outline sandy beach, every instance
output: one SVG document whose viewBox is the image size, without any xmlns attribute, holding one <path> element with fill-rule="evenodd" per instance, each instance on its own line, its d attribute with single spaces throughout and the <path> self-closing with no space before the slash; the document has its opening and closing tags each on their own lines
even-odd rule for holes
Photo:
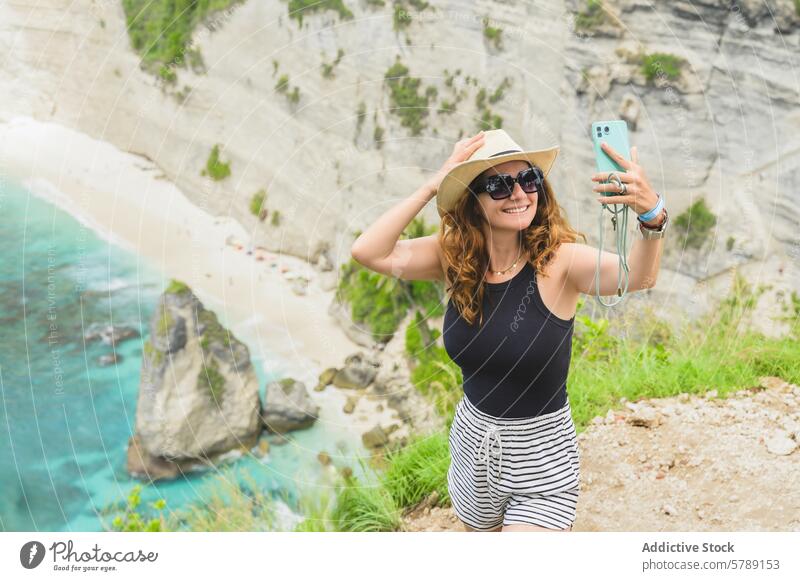
<svg viewBox="0 0 800 581">
<path fill-rule="evenodd" d="M 206 306 L 217 312 L 223 322 L 265 357 L 268 372 L 291 376 L 306 382 L 310 392 L 323 368 L 341 366 L 346 356 L 362 348 L 349 339 L 327 310 L 334 292 L 321 289 L 318 272 L 308 263 L 295 257 L 264 252 L 260 261 L 247 251 L 248 234 L 240 224 L 226 217 L 212 217 L 193 204 L 161 172 L 155 163 L 57 124 L 40 122 L 27 117 L 0 118 L 0 164 L 3 179 L 13 180 L 66 211 L 106 239 L 140 255 L 167 276 L 187 282 Z M 312 395 L 325 408 L 336 411 L 325 420 L 352 430 L 391 422 L 390 409 L 372 415 L 362 407 L 349 418 L 340 412 L 347 395 L 332 387 Z M 299 275 L 310 279 L 305 295 L 293 293 L 291 280 Z M 231 241 L 239 241 L 245 246 L 238 249 Z"/>
</svg>

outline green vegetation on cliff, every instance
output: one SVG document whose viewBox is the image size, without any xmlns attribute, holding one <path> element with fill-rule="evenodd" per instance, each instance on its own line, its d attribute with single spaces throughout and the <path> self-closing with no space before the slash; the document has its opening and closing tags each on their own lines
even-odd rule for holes
<svg viewBox="0 0 800 581">
<path fill-rule="evenodd" d="M 211 357 L 204 360 L 198 375 L 198 386 L 208 390 L 209 393 L 217 404 L 220 405 L 222 400 L 225 384 L 225 378 L 219 371 L 219 367 L 216 358 Z"/>
<path fill-rule="evenodd" d="M 335 11 L 341 18 L 345 20 L 353 18 L 353 14 L 342 0 L 289 0 L 288 5 L 288 9 L 290 18 L 296 19 L 301 27 L 303 23 L 303 17 L 312 13 L 320 11 Z"/>
<path fill-rule="evenodd" d="M 490 19 L 487 15 L 482 21 L 483 27 L 483 34 L 486 39 L 494 44 L 496 49 L 500 49 L 502 46 L 502 29 L 498 27 L 494 27 L 490 25 Z"/>
<path fill-rule="evenodd" d="M 692 248 L 700 248 L 710 237 L 712 230 L 716 223 L 716 218 L 706 204 L 704 198 L 701 198 L 690 206 L 675 219 L 675 227 L 685 246 Z"/>
<path fill-rule="evenodd" d="M 642 61 L 641 70 L 645 77 L 648 83 L 652 83 L 658 78 L 664 78 L 671 81 L 677 80 L 680 76 L 681 70 L 686 62 L 683 58 L 667 53 L 653 53 L 642 56 Z"/>
<path fill-rule="evenodd" d="M 323 62 L 321 66 L 322 72 L 323 77 L 329 79 L 334 77 L 334 70 L 341 60 L 344 55 L 343 49 L 339 48 L 337 52 L 336 58 L 330 63 Z"/>
<path fill-rule="evenodd" d="M 423 0 L 394 0 L 393 5 L 393 30 L 399 31 L 408 27 L 412 21 L 413 17 L 409 10 L 409 6 L 413 8 L 418 12 L 422 12 L 431 5 Z M 381 0 L 381 5 L 384 3 Z M 374 4 L 376 2 L 369 2 Z"/>
<path fill-rule="evenodd" d="M 600 0 L 588 0 L 585 7 L 574 15 L 574 25 L 576 30 L 588 30 L 601 25 L 606 21 L 607 16 L 602 7 Z"/>
<path fill-rule="evenodd" d="M 262 189 L 252 195 L 249 206 L 250 213 L 262 220 L 262 221 L 267 217 L 268 213 L 265 203 L 266 199 L 266 191 Z"/>
<path fill-rule="evenodd" d="M 180 294 L 187 293 L 191 292 L 190 288 L 184 283 L 175 279 L 171 279 L 169 284 L 164 292 L 170 294 Z"/>
<path fill-rule="evenodd" d="M 296 105 L 300 99 L 300 93 L 299 89 L 296 85 L 290 89 L 289 80 L 289 76 L 286 74 L 282 74 L 275 86 L 275 89 L 277 93 L 285 95 L 286 97 L 292 105 Z"/>
<path fill-rule="evenodd" d="M 174 68 L 186 66 L 187 62 L 194 69 L 202 68 L 202 58 L 198 50 L 191 45 L 192 34 L 197 26 L 214 13 L 229 8 L 243 0 L 122 0 L 128 34 L 133 48 L 141 57 L 144 68 L 160 75 L 162 79 L 171 83 L 176 80 Z"/>
<path fill-rule="evenodd" d="M 403 126 L 408 127 L 413 135 L 418 135 L 424 127 L 424 119 L 428 116 L 430 98 L 435 95 L 430 90 L 431 86 L 420 95 L 421 79 L 409 76 L 409 69 L 401 63 L 398 57 L 394 64 L 386 72 L 384 78 L 389 89 L 392 107 L 391 112 L 399 117 Z"/>
<path fill-rule="evenodd" d="M 201 347 L 204 351 L 208 351 L 213 343 L 217 343 L 224 346 L 227 350 L 231 348 L 231 334 L 226 328 L 222 326 L 214 312 L 203 308 L 198 315 L 198 326 L 202 327 L 202 334 L 200 343 Z"/>
<path fill-rule="evenodd" d="M 209 177 L 215 181 L 219 181 L 231 175 L 230 162 L 223 162 L 220 157 L 220 145 L 214 144 L 207 160 L 205 168 L 201 171 L 201 175 Z"/>
<path fill-rule="evenodd" d="M 415 305 L 428 316 L 439 316 L 442 312 L 442 303 L 443 292 L 442 285 L 434 281 L 409 281 L 394 277 L 385 276 L 367 269 L 352 259 L 342 266 L 336 299 L 350 304 L 352 320 L 367 325 L 376 340 L 384 342 L 389 340 L 411 307 Z M 431 234 L 436 231 L 435 227 L 429 229 L 421 218 L 415 218 L 407 228 L 403 236 L 407 238 L 414 238 Z"/>
</svg>

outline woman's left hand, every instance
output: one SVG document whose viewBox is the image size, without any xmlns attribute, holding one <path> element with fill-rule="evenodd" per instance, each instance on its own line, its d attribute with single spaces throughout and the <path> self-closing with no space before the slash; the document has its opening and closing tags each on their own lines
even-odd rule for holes
<svg viewBox="0 0 800 581">
<path fill-rule="evenodd" d="M 658 200 L 658 195 L 654 190 L 646 176 L 644 170 L 638 163 L 638 152 L 636 146 L 631 147 L 631 161 L 627 160 L 608 144 L 603 142 L 601 146 L 606 153 L 618 164 L 623 167 L 624 171 L 615 172 L 628 191 L 623 195 L 608 195 L 597 198 L 598 202 L 609 204 L 624 204 L 630 206 L 636 214 L 643 214 L 654 208 Z M 616 194 L 621 190 L 615 182 L 595 184 L 592 189 L 596 192 L 612 192 Z M 601 172 L 593 175 L 591 179 L 595 182 L 606 182 L 611 172 Z"/>
</svg>

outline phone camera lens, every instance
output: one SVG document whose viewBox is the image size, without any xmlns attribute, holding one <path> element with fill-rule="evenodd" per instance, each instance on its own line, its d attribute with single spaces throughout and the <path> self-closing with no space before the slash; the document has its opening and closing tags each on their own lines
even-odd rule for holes
<svg viewBox="0 0 800 581">
<path fill-rule="evenodd" d="M 609 127 L 607 126 L 604 127 L 604 132 L 607 133 L 609 133 Z"/>
</svg>

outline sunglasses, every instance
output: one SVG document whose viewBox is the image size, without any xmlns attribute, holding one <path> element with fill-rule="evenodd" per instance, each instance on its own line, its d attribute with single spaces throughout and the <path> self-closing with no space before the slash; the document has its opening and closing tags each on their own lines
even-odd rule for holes
<svg viewBox="0 0 800 581">
<path fill-rule="evenodd" d="M 497 200 L 501 200 L 510 197 L 513 192 L 515 183 L 518 183 L 523 191 L 527 194 L 544 192 L 543 182 L 544 176 L 542 170 L 536 166 L 532 166 L 519 172 L 516 177 L 509 174 L 498 174 L 486 176 L 480 176 L 473 181 L 469 187 L 470 193 L 477 194 L 484 192 L 489 193 L 492 199 Z"/>
</svg>

